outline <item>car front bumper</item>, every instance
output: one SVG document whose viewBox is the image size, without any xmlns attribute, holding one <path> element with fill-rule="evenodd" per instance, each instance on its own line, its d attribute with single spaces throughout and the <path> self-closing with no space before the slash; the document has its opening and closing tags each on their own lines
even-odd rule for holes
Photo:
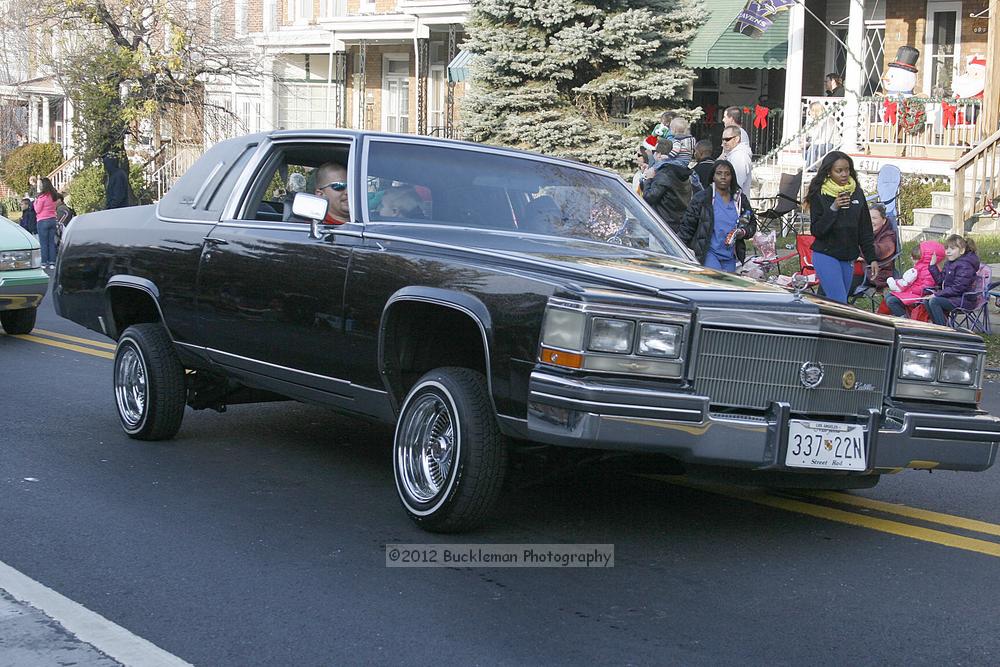
<svg viewBox="0 0 1000 667">
<path fill-rule="evenodd" d="M 41 302 L 48 288 L 49 276 L 41 269 L 22 269 L 16 270 L 0 271 L 0 310 L 14 310 L 37 307 Z"/>
<path fill-rule="evenodd" d="M 873 410 L 866 416 L 868 470 L 851 473 L 823 469 L 806 470 L 784 466 L 790 410 L 786 403 L 773 403 L 764 417 L 711 413 L 709 397 L 579 380 L 536 370 L 532 373 L 529 388 L 527 425 L 530 439 L 550 444 L 632 452 L 651 452 L 669 455 L 683 462 L 750 469 L 804 473 L 879 474 L 907 468 L 982 471 L 993 465 L 1000 442 L 1000 418 L 970 411 L 966 414 L 914 412 L 893 409 L 889 415 Z"/>
</svg>

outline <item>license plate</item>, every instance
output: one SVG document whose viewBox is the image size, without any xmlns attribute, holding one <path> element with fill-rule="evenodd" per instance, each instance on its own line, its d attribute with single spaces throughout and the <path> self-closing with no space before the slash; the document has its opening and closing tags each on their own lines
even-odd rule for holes
<svg viewBox="0 0 1000 667">
<path fill-rule="evenodd" d="M 832 423 L 798 420 L 790 420 L 785 465 L 792 467 L 861 471 L 866 470 L 865 429 L 862 425 Z"/>
</svg>

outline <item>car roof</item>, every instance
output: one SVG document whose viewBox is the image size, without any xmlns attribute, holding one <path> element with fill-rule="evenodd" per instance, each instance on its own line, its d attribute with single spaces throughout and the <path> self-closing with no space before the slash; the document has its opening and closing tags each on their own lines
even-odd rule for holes
<svg viewBox="0 0 1000 667">
<path fill-rule="evenodd" d="M 349 136 L 359 140 L 366 137 L 426 143 L 465 149 L 488 150 L 493 152 L 537 159 L 541 158 L 576 168 L 585 168 L 617 176 L 616 172 L 580 161 L 549 155 L 543 153 L 476 142 L 406 133 L 392 133 L 336 128 L 326 129 L 289 129 L 258 133 L 259 137 L 274 140 L 284 140 L 302 138 L 328 137 L 333 138 Z"/>
</svg>

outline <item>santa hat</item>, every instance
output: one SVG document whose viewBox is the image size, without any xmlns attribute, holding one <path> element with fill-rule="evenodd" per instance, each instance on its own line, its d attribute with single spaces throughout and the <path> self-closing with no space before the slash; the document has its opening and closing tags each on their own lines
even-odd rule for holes
<svg viewBox="0 0 1000 667">
<path fill-rule="evenodd" d="M 981 55 L 975 55 L 968 58 L 967 68 L 977 67 L 986 68 L 986 61 L 985 56 Z"/>
<path fill-rule="evenodd" d="M 654 135 L 649 135 L 641 142 L 639 146 L 640 150 L 655 151 L 658 141 L 658 137 Z"/>
</svg>

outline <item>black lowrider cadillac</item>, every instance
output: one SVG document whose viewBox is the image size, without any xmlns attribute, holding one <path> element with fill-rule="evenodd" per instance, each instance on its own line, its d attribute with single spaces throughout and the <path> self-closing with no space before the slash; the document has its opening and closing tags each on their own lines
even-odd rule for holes
<svg viewBox="0 0 1000 667">
<path fill-rule="evenodd" d="M 81 215 L 69 228 L 56 272 L 55 302 L 59 314 L 115 339 L 114 395 L 122 427 L 133 438 L 155 440 L 176 435 L 185 409 L 290 398 L 396 425 L 392 460 L 398 494 L 408 515 L 428 530 L 457 531 L 479 524 L 500 497 L 511 449 L 528 443 L 649 454 L 693 471 L 724 471 L 745 482 L 790 487 L 862 488 L 901 468 L 983 471 L 995 461 L 1000 422 L 978 408 L 984 365 L 984 342 L 977 336 L 910 321 L 881 317 L 817 298 L 703 268 L 619 177 L 596 168 L 528 153 L 450 141 L 334 130 L 272 132 L 226 141 L 212 147 L 157 205 Z M 330 224 L 317 168 L 331 162 L 345 166 L 350 217 L 344 224 Z"/>
</svg>

